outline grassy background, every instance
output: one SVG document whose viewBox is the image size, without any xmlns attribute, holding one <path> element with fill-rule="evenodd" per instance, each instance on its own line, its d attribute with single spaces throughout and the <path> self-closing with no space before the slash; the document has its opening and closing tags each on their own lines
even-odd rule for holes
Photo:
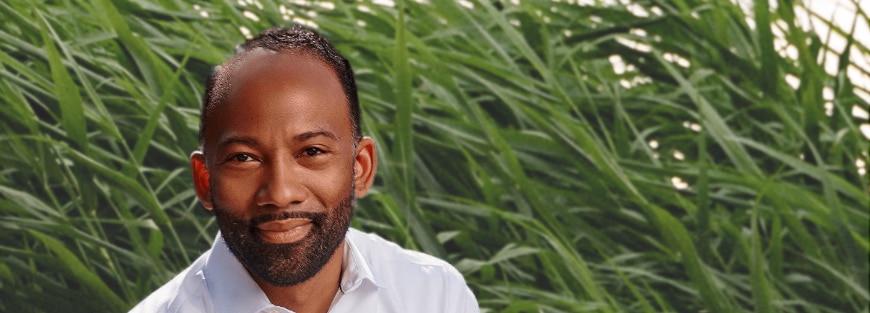
<svg viewBox="0 0 870 313">
<path fill-rule="evenodd" d="M 383 235 L 403 245 L 445 258 L 462 270 L 485 312 L 868 312 L 868 270 L 870 250 L 870 201 L 866 171 L 869 139 L 862 135 L 852 107 L 868 109 L 867 89 L 845 74 L 850 68 L 868 77 L 868 42 L 849 40 L 845 50 L 832 46 L 829 35 L 800 27 L 801 1 L 755 2 L 745 10 L 727 0 L 630 1 L 620 4 L 590 6 L 548 1 L 407 1 L 388 6 L 349 1 L 333 3 L 214 0 L 193 5 L 179 0 L 94 0 L 0 1 L 0 275 L 0 312 L 73 311 L 124 312 L 207 249 L 217 226 L 195 201 L 186 156 L 197 147 L 198 108 L 206 75 L 250 32 L 295 21 L 316 25 L 354 65 L 364 113 L 364 132 L 378 141 L 381 164 L 373 193 L 360 201 L 354 226 Z M 833 75 L 824 69 L 829 51 L 840 57 Z M 853 30 L 824 22 L 840 35 L 851 39 Z M 868 12 L 858 10 L 856 21 L 867 22 Z"/>
</svg>

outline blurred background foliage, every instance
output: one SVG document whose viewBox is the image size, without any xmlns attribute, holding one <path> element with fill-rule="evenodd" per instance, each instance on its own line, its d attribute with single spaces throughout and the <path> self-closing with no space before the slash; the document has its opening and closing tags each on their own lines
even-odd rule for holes
<svg viewBox="0 0 870 313">
<path fill-rule="evenodd" d="M 868 42 L 855 39 L 855 27 L 867 27 L 868 12 L 857 7 L 844 24 L 806 10 L 803 1 L 660 0 L 595 2 L 514 0 L 373 2 L 117 0 L 0 1 L 0 298 L 0 312 L 120 312 L 128 309 L 183 268 L 210 245 L 217 227 L 195 200 L 186 158 L 197 146 L 198 109 L 206 75 L 246 37 L 270 26 L 297 22 L 314 27 L 327 36 L 355 67 L 364 114 L 364 132 L 378 141 L 381 164 L 373 193 L 360 200 L 354 226 L 451 261 L 462 271 L 486 312 L 868 312 L 868 273 L 870 201 L 868 195 L 868 120 Z"/>
</svg>

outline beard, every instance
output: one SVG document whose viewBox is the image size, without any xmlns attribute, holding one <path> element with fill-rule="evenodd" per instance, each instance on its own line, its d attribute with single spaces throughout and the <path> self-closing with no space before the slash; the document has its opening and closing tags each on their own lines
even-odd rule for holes
<svg viewBox="0 0 870 313">
<path fill-rule="evenodd" d="M 327 213 L 286 211 L 260 215 L 249 219 L 236 217 L 225 209 L 217 206 L 213 199 L 215 216 L 220 230 L 230 250 L 251 275 L 274 286 L 292 286 L 304 282 L 317 274 L 330 259 L 344 239 L 349 228 L 354 208 L 354 194 L 350 193 L 336 207 L 328 208 Z M 258 235 L 257 227 L 260 223 L 289 218 L 310 218 L 312 226 L 310 232 L 303 238 L 293 243 L 277 244 L 267 242 Z"/>
</svg>

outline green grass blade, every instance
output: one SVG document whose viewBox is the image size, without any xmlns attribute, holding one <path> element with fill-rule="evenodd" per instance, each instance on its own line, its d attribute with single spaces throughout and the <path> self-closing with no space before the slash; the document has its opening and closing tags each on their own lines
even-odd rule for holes
<svg viewBox="0 0 870 313">
<path fill-rule="evenodd" d="M 42 242 L 51 252 L 57 256 L 65 267 L 63 270 L 88 289 L 92 291 L 92 295 L 102 301 L 107 309 L 113 311 L 119 311 L 127 309 L 127 305 L 96 275 L 83 264 L 76 255 L 66 248 L 62 243 L 47 235 L 34 230 L 28 230 L 28 233 Z"/>
<path fill-rule="evenodd" d="M 42 27 L 41 31 L 45 49 L 51 70 L 52 81 L 55 85 L 54 93 L 60 103 L 61 115 L 61 124 L 68 137 L 76 146 L 84 151 L 87 151 L 88 143 L 86 121 L 84 117 L 84 112 L 83 101 L 79 93 L 78 88 L 67 71 L 56 47 L 53 38 L 58 38 L 41 13 L 36 12 Z"/>
</svg>

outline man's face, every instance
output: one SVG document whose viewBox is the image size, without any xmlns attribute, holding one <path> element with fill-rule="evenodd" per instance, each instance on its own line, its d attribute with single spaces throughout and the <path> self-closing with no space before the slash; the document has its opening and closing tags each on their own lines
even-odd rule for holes
<svg viewBox="0 0 870 313">
<path fill-rule="evenodd" d="M 287 286 L 301 283 L 319 272 L 343 241 L 352 216 L 354 193 L 363 196 L 371 181 L 360 181 L 356 171 L 373 172 L 373 164 L 366 165 L 366 161 L 373 161 L 373 145 L 369 139 L 363 139 L 362 147 L 354 145 L 347 101 L 337 77 L 328 66 L 313 57 L 255 50 L 247 53 L 230 75 L 228 92 L 224 102 L 210 114 L 205 136 L 204 155 L 195 153 L 191 158 L 198 195 L 206 209 L 213 209 L 220 229 L 230 249 L 254 277 L 276 286 Z M 354 182 L 362 183 L 361 188 L 354 188 Z"/>
</svg>

